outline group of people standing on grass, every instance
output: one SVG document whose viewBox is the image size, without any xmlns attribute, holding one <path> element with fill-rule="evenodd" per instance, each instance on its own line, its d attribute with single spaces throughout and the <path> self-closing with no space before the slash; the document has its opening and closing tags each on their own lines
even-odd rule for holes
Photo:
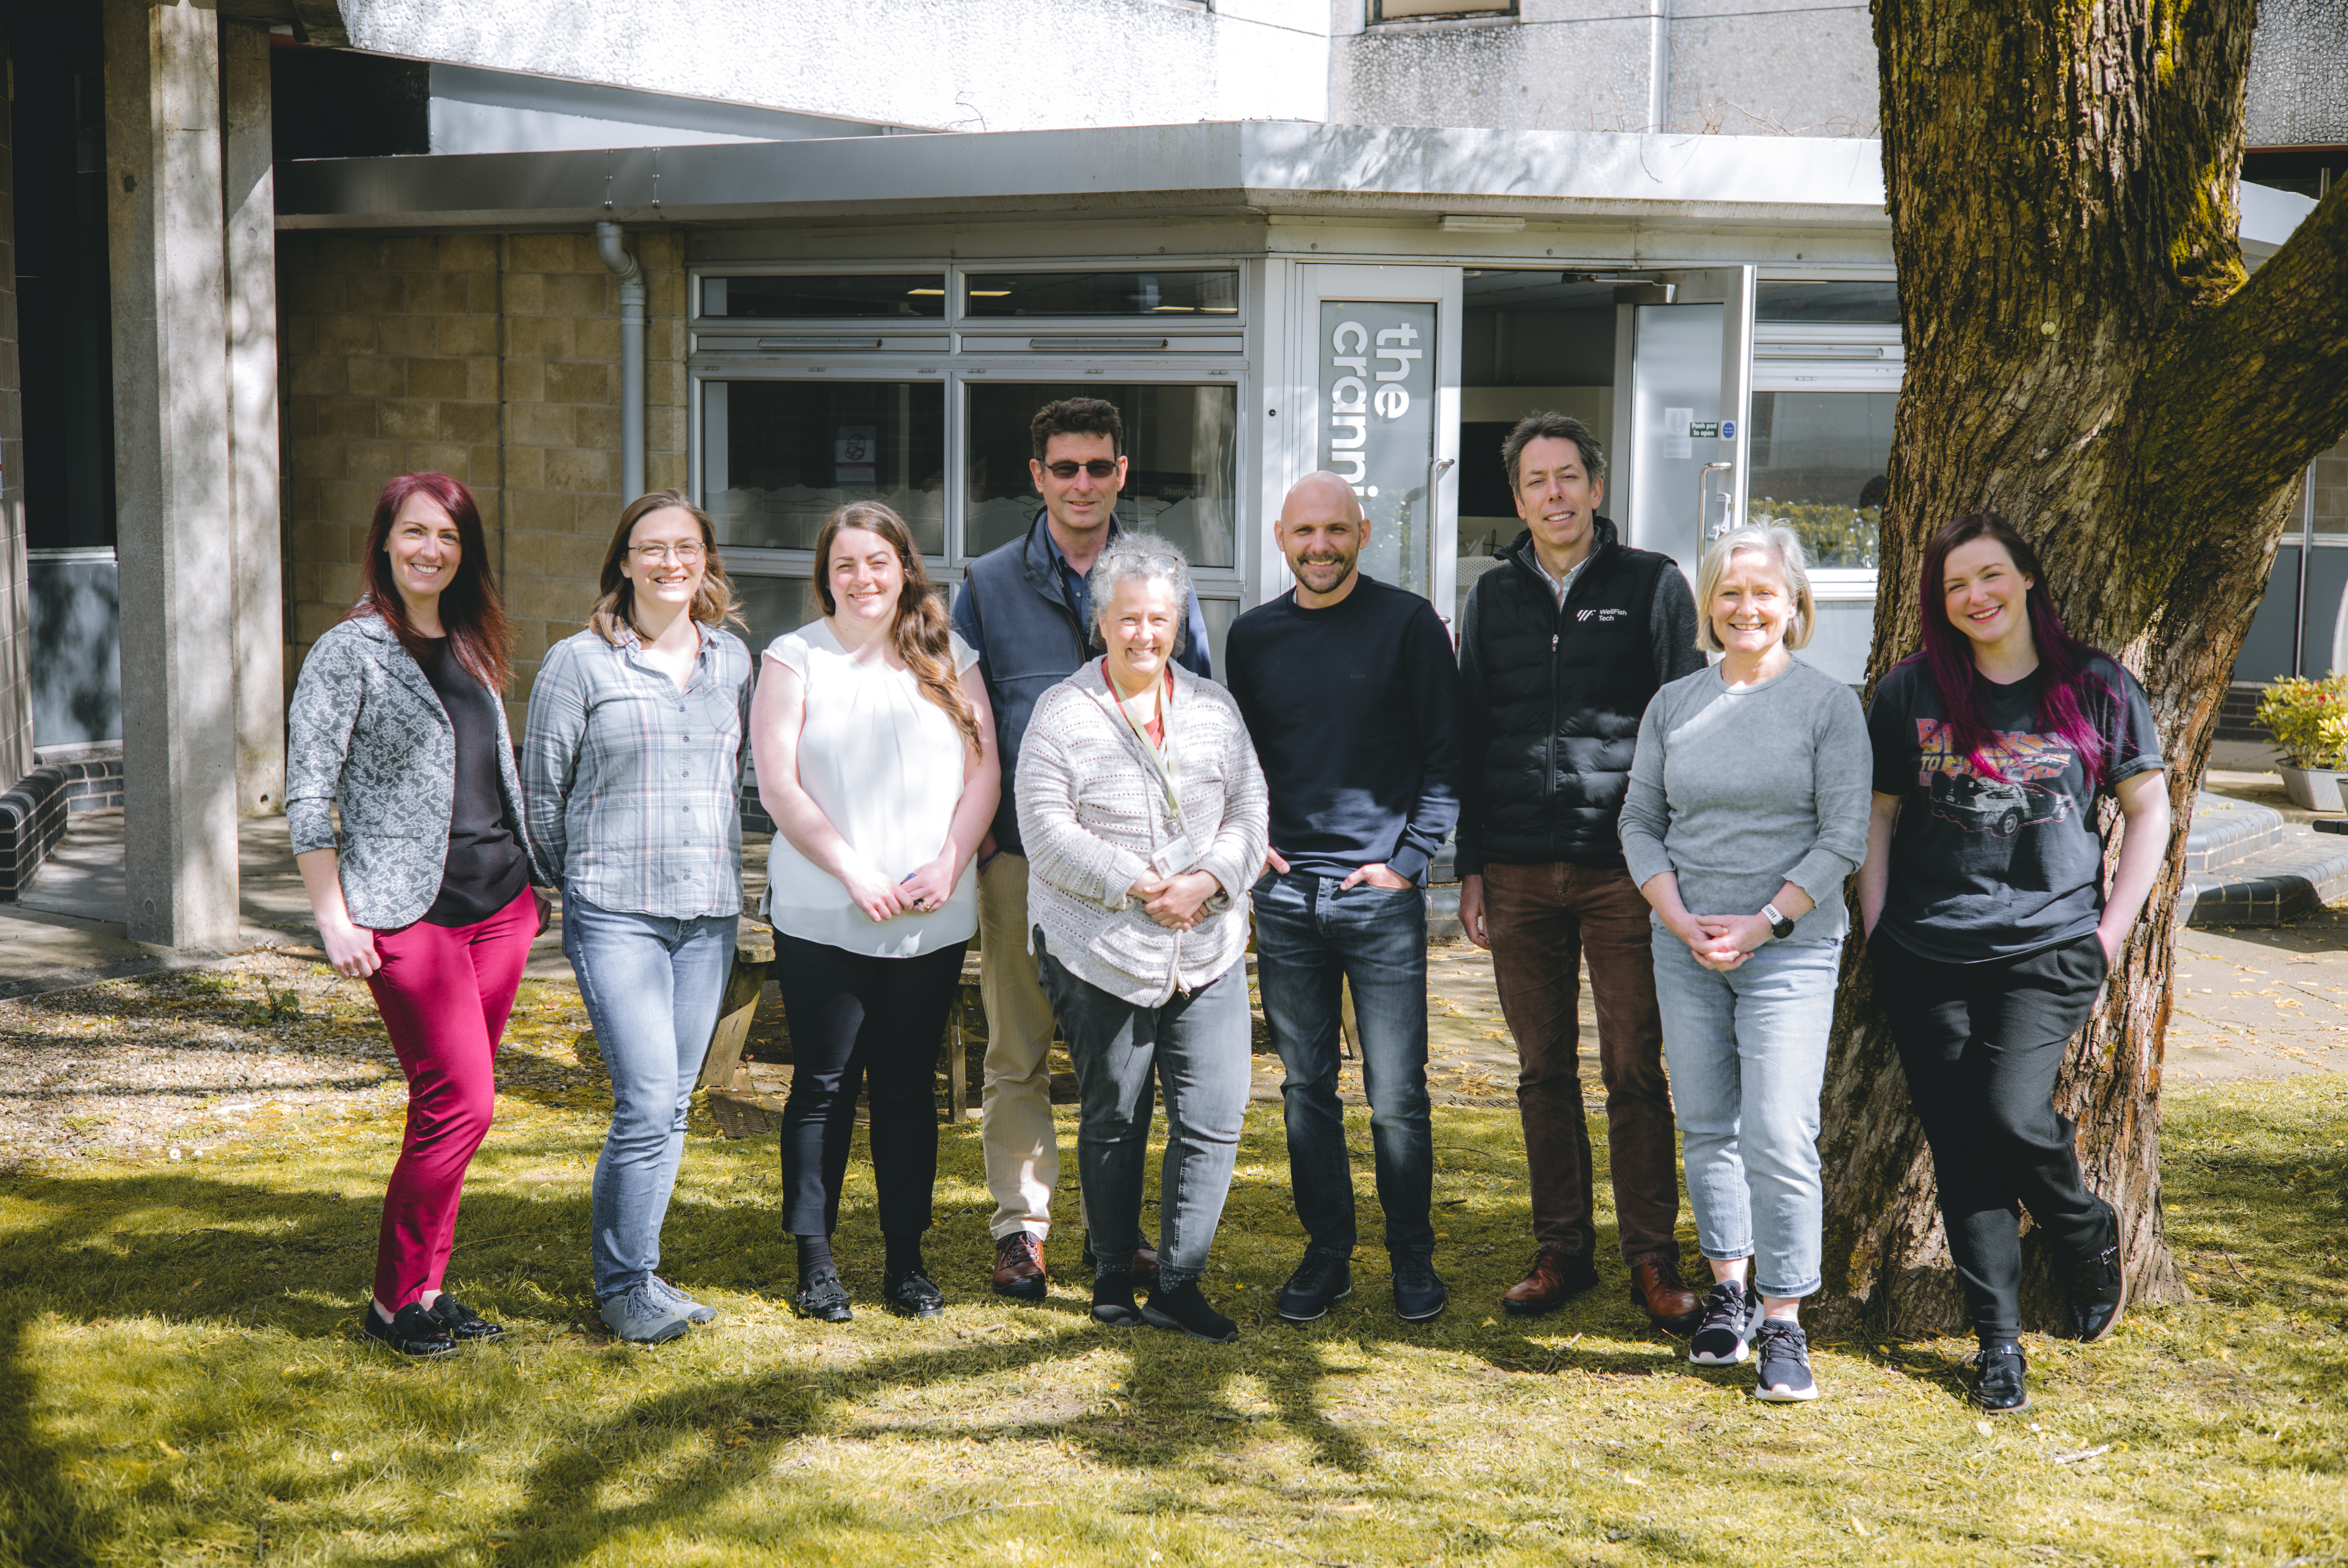
<svg viewBox="0 0 2348 1568">
<path fill-rule="evenodd" d="M 2065 633 L 2027 541 L 1987 513 L 1941 529 L 1923 559 L 1923 651 L 1888 674 L 1865 716 L 1851 691 L 1796 657 L 1818 621 L 1799 542 L 1783 528 L 1739 528 L 1710 544 L 1695 578 L 1615 537 L 1598 444 L 1577 420 L 1545 413 L 1516 425 L 1501 452 L 1525 530 L 1469 592 L 1457 644 L 1429 602 L 1359 569 L 1371 528 L 1350 485 L 1323 472 L 1290 490 L 1274 528 L 1295 586 L 1231 624 L 1220 686 L 1181 551 L 1114 520 L 1128 466 L 1117 409 L 1079 397 L 1036 413 L 1030 472 L 1044 504 L 1025 535 L 973 562 L 950 616 L 901 518 L 874 502 L 840 507 L 816 540 L 818 619 L 771 642 L 755 682 L 710 519 L 674 490 L 640 497 L 620 518 L 588 628 L 546 651 L 516 764 L 500 701 L 513 657 L 471 496 L 445 475 L 406 475 L 386 487 L 367 537 L 360 603 L 310 651 L 288 724 L 292 837 L 333 966 L 370 983 L 411 1086 L 407 1137 L 386 1194 L 367 1334 L 414 1355 L 501 1332 L 441 1289 L 462 1180 L 492 1112 L 492 1058 L 551 891 L 613 1090 L 613 1120 L 594 1180 L 592 1265 L 602 1319 L 623 1338 L 656 1343 L 716 1315 L 659 1276 L 660 1233 L 742 912 L 738 787 L 746 749 L 776 830 L 765 897 L 794 1059 L 780 1141 L 784 1229 L 797 1246 L 798 1313 L 844 1322 L 853 1300 L 831 1251 L 859 1095 L 868 1096 L 886 1307 L 922 1317 L 945 1306 L 922 1258 L 937 1162 L 934 1052 L 974 936 L 989 1024 L 981 1116 L 997 1294 L 1040 1300 L 1058 1166 L 1047 1052 L 1063 1040 L 1078 1080 L 1078 1200 L 1094 1317 L 1229 1341 L 1238 1329 L 1200 1291 L 1250 1095 L 1250 930 L 1306 1248 L 1276 1299 L 1282 1319 L 1309 1324 L 1351 1293 L 1359 1235 L 1337 1073 L 1349 999 L 1396 1316 L 1424 1322 L 1449 1299 L 1435 1264 L 1426 1013 L 1427 873 L 1456 837 L 1462 925 L 1487 949 L 1517 1049 L 1536 1256 L 1503 1307 L 1537 1316 L 1598 1283 L 1591 1151 L 1577 1062 L 1581 966 L 1590 970 L 1621 1254 L 1632 1303 L 1708 1366 L 1756 1361 L 1761 1399 L 1815 1398 L 1798 1304 L 1821 1285 L 1819 1096 L 1855 873 L 1864 937 L 1933 1157 L 1949 1241 L 1982 1340 L 1973 1398 L 1990 1410 L 2026 1403 L 2018 1308 L 2022 1205 L 2073 1265 L 2073 1329 L 2099 1338 L 2125 1305 L 2123 1216 L 2086 1189 L 2053 1082 L 2150 889 L 2168 827 L 2159 749 L 2143 692 L 2120 666 Z M 1675 1134 L 1710 1280 L 1699 1294 L 1680 1272 Z M 1151 1120 L 1161 1099 L 1168 1124 L 1154 1237 L 1141 1227 Z M 2095 813 L 2106 792 L 2127 823 L 2107 889 Z"/>
</svg>

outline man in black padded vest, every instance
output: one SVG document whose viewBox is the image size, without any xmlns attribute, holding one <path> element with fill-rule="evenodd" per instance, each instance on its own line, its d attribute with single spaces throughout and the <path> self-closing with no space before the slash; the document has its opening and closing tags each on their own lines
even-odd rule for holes
<svg viewBox="0 0 2348 1568">
<path fill-rule="evenodd" d="M 1599 1037 L 1619 1240 L 1633 1302 L 1664 1327 L 1692 1328 L 1702 1307 L 1677 1268 L 1677 1162 L 1653 975 L 1649 908 L 1626 870 L 1616 831 L 1642 714 L 1660 686 L 1704 666 L 1688 582 L 1670 557 L 1622 545 L 1613 522 L 1596 513 L 1604 493 L 1602 450 L 1580 420 L 1545 412 L 1517 424 L 1501 449 L 1519 515 L 1528 527 L 1472 588 L 1463 610 L 1460 645 L 1462 786 L 1457 844 L 1461 918 L 1470 940 L 1492 951 L 1498 998 L 1519 1053 L 1519 1101 L 1526 1141 L 1536 1255 L 1527 1277 L 1502 1296 L 1509 1313 L 1538 1316 L 1596 1283 L 1591 1153 L 1578 1071 L 1580 966 L 1587 958 Z"/>
</svg>

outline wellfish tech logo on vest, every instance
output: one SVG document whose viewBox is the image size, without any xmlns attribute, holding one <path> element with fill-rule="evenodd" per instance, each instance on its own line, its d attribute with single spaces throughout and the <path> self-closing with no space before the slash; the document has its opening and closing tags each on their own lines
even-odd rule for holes
<svg viewBox="0 0 2348 1568">
<path fill-rule="evenodd" d="M 1323 302 L 1321 308 L 1320 384 L 1324 410 L 1316 463 L 1345 479 L 1359 498 L 1371 524 L 1362 565 L 1371 575 L 1425 595 L 1431 588 L 1433 462 L 1436 455 L 1436 305 L 1431 302 Z"/>
</svg>

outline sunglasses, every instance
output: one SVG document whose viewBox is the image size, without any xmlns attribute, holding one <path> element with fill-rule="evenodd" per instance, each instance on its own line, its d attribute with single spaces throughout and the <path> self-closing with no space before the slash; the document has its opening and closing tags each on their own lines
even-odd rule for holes
<svg viewBox="0 0 2348 1568">
<path fill-rule="evenodd" d="M 1070 460 L 1064 460 L 1045 466 L 1047 471 L 1063 482 L 1071 481 L 1082 471 L 1097 480 L 1106 480 L 1115 476 L 1119 464 L 1111 460 L 1097 459 L 1082 464 Z"/>
</svg>

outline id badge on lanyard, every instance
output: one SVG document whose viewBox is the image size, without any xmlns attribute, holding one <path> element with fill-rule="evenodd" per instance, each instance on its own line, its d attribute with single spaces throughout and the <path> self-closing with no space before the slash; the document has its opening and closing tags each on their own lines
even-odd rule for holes
<svg viewBox="0 0 2348 1568">
<path fill-rule="evenodd" d="M 1175 835 L 1150 856 L 1149 866 L 1159 876 L 1169 876 L 1191 868 L 1199 856 L 1183 825 L 1179 794 L 1179 764 L 1170 743 L 1170 702 L 1160 702 L 1160 726 L 1168 743 L 1162 747 L 1151 742 L 1146 731 L 1135 722 L 1117 692 L 1113 682 L 1109 682 L 1112 698 L 1151 764 L 1165 794 L 1169 819 Z"/>
</svg>

